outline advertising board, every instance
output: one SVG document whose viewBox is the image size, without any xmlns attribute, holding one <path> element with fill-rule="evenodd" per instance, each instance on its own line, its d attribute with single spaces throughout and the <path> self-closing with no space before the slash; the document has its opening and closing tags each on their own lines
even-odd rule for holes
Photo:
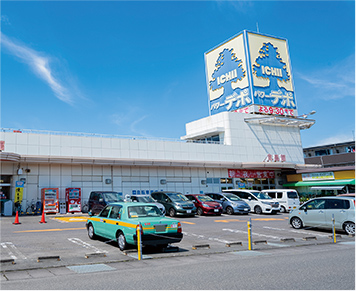
<svg viewBox="0 0 356 291">
<path fill-rule="evenodd" d="M 256 113 L 272 115 L 297 116 L 297 107 L 294 90 L 287 40 L 280 38 L 249 32 L 245 30 L 224 43 L 205 53 L 206 76 L 209 101 L 209 107 L 210 115 L 226 111 L 230 111 L 244 113 Z"/>
</svg>

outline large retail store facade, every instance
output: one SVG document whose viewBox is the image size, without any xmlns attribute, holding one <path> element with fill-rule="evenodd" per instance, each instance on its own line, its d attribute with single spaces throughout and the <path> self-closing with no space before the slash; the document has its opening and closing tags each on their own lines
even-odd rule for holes
<svg viewBox="0 0 356 291">
<path fill-rule="evenodd" d="M 92 190 L 107 190 L 116 191 L 123 194 L 147 194 L 156 190 L 168 190 L 189 193 L 219 192 L 226 188 L 245 188 L 252 189 L 281 188 L 286 181 L 286 172 L 313 167 L 313 165 L 305 165 L 301 140 L 300 130 L 309 128 L 316 121 L 308 119 L 306 115 L 298 116 L 287 41 L 284 39 L 243 31 L 205 54 L 206 75 L 209 105 L 209 116 L 186 124 L 186 135 L 179 140 L 153 140 L 105 135 L 50 132 L 27 130 L 2 129 L 0 137 L 1 145 L 1 190 L 6 198 L 14 201 L 16 185 L 21 186 L 24 207 L 32 200 L 40 200 L 42 188 L 59 188 L 59 199 L 64 199 L 65 189 L 71 187 L 81 188 L 83 201 L 87 199 Z"/>
<path fill-rule="evenodd" d="M 81 187 L 84 202 L 92 190 L 107 190 L 119 192 L 123 194 L 145 194 L 157 190 L 169 190 L 187 193 L 219 192 L 225 188 L 251 188 L 255 189 L 280 188 L 286 180 L 284 173 L 292 170 L 305 168 L 303 154 L 299 126 L 271 125 L 249 122 L 248 115 L 240 113 L 224 112 L 187 124 L 187 134 L 182 141 L 136 139 L 111 136 L 2 129 L 0 138 L 4 143 L 1 160 L 2 190 L 10 200 L 14 200 L 16 181 L 24 181 L 23 203 L 25 207 L 32 199 L 40 200 L 41 188 L 59 188 L 60 199 L 64 199 L 65 189 L 69 187 Z M 213 136 L 219 136 L 219 142 L 202 142 L 203 137 L 208 140 Z"/>
</svg>

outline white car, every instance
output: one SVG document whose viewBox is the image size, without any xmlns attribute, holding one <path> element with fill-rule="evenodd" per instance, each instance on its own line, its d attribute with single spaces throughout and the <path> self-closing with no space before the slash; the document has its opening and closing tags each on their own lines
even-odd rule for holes
<svg viewBox="0 0 356 291">
<path fill-rule="evenodd" d="M 223 190 L 224 193 L 229 193 L 237 195 L 239 197 L 249 205 L 251 209 L 251 211 L 255 212 L 256 214 L 269 213 L 275 214 L 280 211 L 280 206 L 278 201 L 272 198 L 266 194 L 256 190 L 231 189 L 227 189 L 229 190 Z"/>
<path fill-rule="evenodd" d="M 279 203 L 281 208 L 280 212 L 283 213 L 291 211 L 293 209 L 295 209 L 300 206 L 300 203 L 299 196 L 296 190 L 292 189 L 271 189 L 267 190 L 262 190 L 261 192 L 268 194 L 271 198 L 276 199 Z"/>
<path fill-rule="evenodd" d="M 335 229 L 344 231 L 348 234 L 355 234 L 355 198 L 347 197 L 328 196 L 328 197 L 313 198 L 296 209 L 292 210 L 289 214 L 289 221 L 292 227 L 298 229 L 308 226 L 311 227 L 332 229 L 334 219 Z"/>
</svg>

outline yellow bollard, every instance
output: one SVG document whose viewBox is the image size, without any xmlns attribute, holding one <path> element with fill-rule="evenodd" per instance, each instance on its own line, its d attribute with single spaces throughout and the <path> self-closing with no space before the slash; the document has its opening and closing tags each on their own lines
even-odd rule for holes
<svg viewBox="0 0 356 291">
<path fill-rule="evenodd" d="M 251 221 L 249 221 L 247 222 L 248 228 L 248 250 L 252 250 L 252 245 L 251 230 Z"/>
<path fill-rule="evenodd" d="M 333 232 L 333 240 L 335 244 L 336 242 L 336 236 L 335 225 L 335 221 L 334 214 L 332 214 L 332 218 Z"/>
<path fill-rule="evenodd" d="M 138 260 L 141 260 L 142 256 L 141 240 L 141 226 L 142 228 L 141 224 L 138 224 L 137 227 L 137 237 L 138 253 Z"/>
</svg>

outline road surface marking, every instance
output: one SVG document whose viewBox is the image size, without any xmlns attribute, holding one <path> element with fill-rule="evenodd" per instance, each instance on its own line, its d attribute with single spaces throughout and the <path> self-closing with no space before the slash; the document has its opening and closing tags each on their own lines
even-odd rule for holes
<svg viewBox="0 0 356 291">
<path fill-rule="evenodd" d="M 76 244 L 83 247 L 83 248 L 90 249 L 94 251 L 96 252 L 94 253 L 108 253 L 108 251 L 102 250 L 99 249 L 86 242 L 83 241 L 78 238 L 68 238 L 68 240 L 75 244 Z"/>
<path fill-rule="evenodd" d="M 15 260 L 19 258 L 18 257 L 21 259 L 27 259 L 15 246 L 12 242 L 5 242 L 0 244 L 2 247 L 2 248 L 6 250 L 11 258 Z"/>
<path fill-rule="evenodd" d="M 49 219 L 64 223 L 77 222 L 85 222 L 89 219 L 88 218 L 80 216 L 78 217 L 59 217 L 51 218 Z"/>
<path fill-rule="evenodd" d="M 266 237 L 274 239 L 278 239 L 278 240 L 282 238 L 283 237 L 280 237 L 269 235 L 262 234 L 254 232 L 252 232 L 252 236 L 259 236 Z M 249 232 L 240 230 L 226 229 L 222 229 L 223 231 L 227 231 L 235 233 L 239 233 L 248 234 L 248 233 Z"/>
<path fill-rule="evenodd" d="M 71 228 L 55 229 L 51 229 L 35 230 L 31 230 L 17 231 L 12 232 L 14 233 L 21 233 L 38 232 L 45 232 L 58 231 L 75 230 L 82 230 L 87 228 L 83 227 L 81 228 Z"/>
</svg>

